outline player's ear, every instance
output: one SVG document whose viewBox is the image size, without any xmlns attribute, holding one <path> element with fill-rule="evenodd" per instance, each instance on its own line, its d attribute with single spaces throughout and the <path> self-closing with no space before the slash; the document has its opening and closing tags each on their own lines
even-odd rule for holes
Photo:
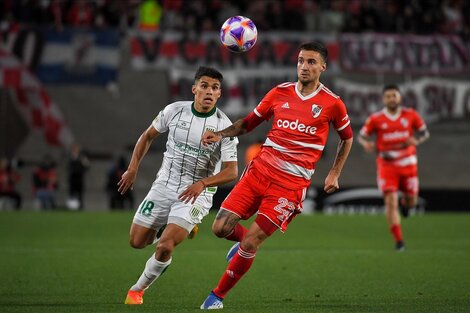
<svg viewBox="0 0 470 313">
<path fill-rule="evenodd" d="M 192 85 L 192 93 L 195 94 L 196 94 L 196 85 Z"/>
<path fill-rule="evenodd" d="M 321 72 L 324 72 L 325 71 L 327 67 L 327 63 L 326 62 L 322 64 L 322 67 Z"/>
</svg>

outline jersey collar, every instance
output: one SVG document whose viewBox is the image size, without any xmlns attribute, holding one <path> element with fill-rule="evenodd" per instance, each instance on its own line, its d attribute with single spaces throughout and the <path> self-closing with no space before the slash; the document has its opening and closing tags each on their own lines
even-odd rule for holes
<svg viewBox="0 0 470 313">
<path fill-rule="evenodd" d="M 295 91 L 299 98 L 304 101 L 309 99 L 317 95 L 322 88 L 323 86 L 323 84 L 321 82 L 318 88 L 310 94 L 306 96 L 303 96 L 298 89 L 298 81 L 295 85 Z"/>
<path fill-rule="evenodd" d="M 402 110 L 400 106 L 395 114 L 390 114 L 386 108 L 383 108 L 383 112 L 385 116 L 389 119 L 393 121 L 397 120 L 400 117 Z"/>
<path fill-rule="evenodd" d="M 192 102 L 191 106 L 191 110 L 194 115 L 198 117 L 205 118 L 212 116 L 215 112 L 217 109 L 215 105 L 212 110 L 206 113 L 201 113 L 197 111 L 196 110 L 194 106 L 194 102 Z"/>
</svg>

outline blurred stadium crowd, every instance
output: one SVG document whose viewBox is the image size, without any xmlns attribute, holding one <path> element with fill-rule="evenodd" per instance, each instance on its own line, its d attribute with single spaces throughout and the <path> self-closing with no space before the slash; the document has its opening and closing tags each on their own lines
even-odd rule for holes
<svg viewBox="0 0 470 313">
<path fill-rule="evenodd" d="M 217 30 L 228 16 L 237 15 L 246 15 L 257 21 L 258 30 L 287 30 L 322 32 L 366 32 L 370 31 L 392 33 L 434 34 L 458 34 L 470 39 L 470 2 L 463 0 L 364 0 L 284 0 L 154 0 L 1 0 L 0 5 L 0 15 L 1 27 L 5 29 L 16 23 L 43 25 L 53 25 L 59 29 L 65 26 L 104 28 L 119 28 L 122 32 L 133 26 L 144 26 L 139 18 L 144 10 L 151 9 L 157 17 L 157 27 L 163 30 L 175 30 L 195 32 Z"/>
</svg>

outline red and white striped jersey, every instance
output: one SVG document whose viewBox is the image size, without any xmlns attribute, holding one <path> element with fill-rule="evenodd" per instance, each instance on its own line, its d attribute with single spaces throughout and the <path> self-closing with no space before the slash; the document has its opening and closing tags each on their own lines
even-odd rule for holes
<svg viewBox="0 0 470 313">
<path fill-rule="evenodd" d="M 315 164 L 320 158 L 328 137 L 330 122 L 337 131 L 345 129 L 350 123 L 346 108 L 341 99 L 322 84 L 311 95 L 303 96 L 297 88 L 295 83 L 288 82 L 277 86 L 270 90 L 254 110 L 255 115 L 265 120 L 273 119 L 272 125 L 262 149 L 258 156 L 253 161 L 253 166 L 272 178 L 274 182 L 289 189 L 300 189 L 308 186 L 315 169 Z"/>
<path fill-rule="evenodd" d="M 416 146 L 404 146 L 405 141 L 414 134 L 414 130 L 424 130 L 426 127 L 425 123 L 418 113 L 414 109 L 408 108 L 402 108 L 393 116 L 384 109 L 370 115 L 366 121 L 360 132 L 363 135 L 369 137 L 375 134 L 376 138 L 377 163 L 380 164 L 384 162 L 390 162 L 398 166 L 404 166 L 417 164 L 416 150 Z"/>
</svg>

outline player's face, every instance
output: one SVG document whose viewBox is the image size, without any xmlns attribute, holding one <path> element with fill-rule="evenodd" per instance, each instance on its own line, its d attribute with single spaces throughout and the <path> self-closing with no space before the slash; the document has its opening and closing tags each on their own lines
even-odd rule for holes
<svg viewBox="0 0 470 313">
<path fill-rule="evenodd" d="M 221 95 L 221 85 L 219 80 L 217 79 L 205 76 L 202 76 L 196 83 L 192 88 L 192 91 L 195 96 L 194 100 L 195 104 L 195 110 L 201 113 L 206 113 L 212 110 L 216 104 Z"/>
<path fill-rule="evenodd" d="M 396 111 L 398 108 L 401 102 L 401 95 L 399 91 L 394 89 L 389 89 L 384 92 L 383 97 L 383 102 L 387 109 L 391 111 Z"/>
<path fill-rule="evenodd" d="M 299 82 L 303 84 L 307 84 L 318 80 L 321 73 L 326 70 L 326 64 L 323 60 L 319 52 L 314 51 L 306 50 L 300 50 L 298 57 L 297 70 L 298 78 Z"/>
</svg>

